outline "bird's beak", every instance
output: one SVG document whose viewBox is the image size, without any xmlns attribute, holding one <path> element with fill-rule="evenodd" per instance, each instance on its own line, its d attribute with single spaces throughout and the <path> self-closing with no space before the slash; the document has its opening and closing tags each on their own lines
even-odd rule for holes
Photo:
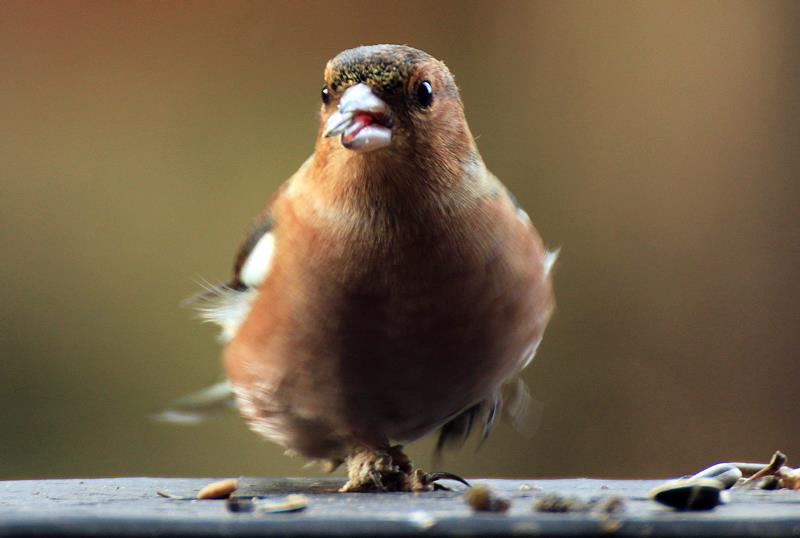
<svg viewBox="0 0 800 538">
<path fill-rule="evenodd" d="M 374 94 L 372 90 L 367 84 L 360 83 L 348 88 L 342 95 L 337 109 L 327 120 L 324 127 L 323 136 L 329 137 L 341 134 L 341 142 L 344 147 L 351 150 L 362 152 L 372 151 L 390 145 L 392 134 L 392 117 L 390 108 L 386 103 Z"/>
</svg>

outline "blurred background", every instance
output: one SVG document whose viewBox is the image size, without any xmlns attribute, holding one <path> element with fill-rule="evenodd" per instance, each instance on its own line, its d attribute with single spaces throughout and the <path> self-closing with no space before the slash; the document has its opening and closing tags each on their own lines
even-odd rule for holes
<svg viewBox="0 0 800 538">
<path fill-rule="evenodd" d="M 336 52 L 362 43 L 408 43 L 445 60 L 457 77 L 473 132 L 489 167 L 515 192 L 549 245 L 563 247 L 555 280 L 559 307 L 536 359 L 523 375 L 537 403 L 529 438 L 503 424 L 479 452 L 472 445 L 447 457 L 441 467 L 465 476 L 536 477 L 572 476 L 647 477 L 682 475 L 718 460 L 765 460 L 778 448 L 800 465 L 800 359 L 800 218 L 800 2 L 759 2 L 30 2 L 4 1 L 0 11 L 0 479 L 137 475 L 210 476 L 319 474 L 251 433 L 235 413 L 194 427 L 167 426 L 149 419 L 172 399 L 220 380 L 221 368 L 215 328 L 199 324 L 178 302 L 199 289 L 194 279 L 226 280 L 239 238 L 270 194 L 313 150 L 323 66 Z M 431 466 L 432 440 L 412 444 L 411 454 L 422 466 Z"/>
</svg>

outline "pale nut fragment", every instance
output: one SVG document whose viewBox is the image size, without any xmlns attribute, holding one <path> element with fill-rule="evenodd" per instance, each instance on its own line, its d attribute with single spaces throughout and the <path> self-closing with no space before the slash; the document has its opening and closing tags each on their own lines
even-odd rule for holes
<svg viewBox="0 0 800 538">
<path fill-rule="evenodd" d="M 197 494 L 197 499 L 227 499 L 238 487 L 238 481 L 235 479 L 224 479 L 207 485 L 200 490 Z"/>
<path fill-rule="evenodd" d="M 304 511 L 310 503 L 310 499 L 303 495 L 293 494 L 280 501 L 257 504 L 256 508 L 258 512 L 273 513 L 285 513 Z"/>
</svg>

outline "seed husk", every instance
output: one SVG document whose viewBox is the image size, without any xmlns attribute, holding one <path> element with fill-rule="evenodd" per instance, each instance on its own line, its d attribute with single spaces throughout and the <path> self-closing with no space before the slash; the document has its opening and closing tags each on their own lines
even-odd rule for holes
<svg viewBox="0 0 800 538">
<path fill-rule="evenodd" d="M 755 484 L 755 488 L 763 490 L 776 490 L 781 488 L 781 481 L 777 475 L 770 475 L 760 478 Z"/>
<path fill-rule="evenodd" d="M 650 491 L 650 497 L 657 502 L 681 511 L 699 511 L 710 510 L 721 504 L 721 493 L 724 489 L 723 483 L 716 479 L 700 478 L 693 478 L 671 481 L 657 487 Z"/>
<path fill-rule="evenodd" d="M 771 461 L 761 469 L 756 472 L 741 484 L 743 486 L 747 486 L 756 485 L 763 478 L 767 476 L 773 476 L 782 471 L 783 467 L 787 461 L 786 455 L 779 451 L 776 451 L 773 455 Z"/>
<path fill-rule="evenodd" d="M 742 476 L 742 472 L 736 465 L 729 463 L 720 463 L 707 468 L 706 468 L 692 476 L 692 478 L 701 479 L 706 478 L 715 479 L 721 482 L 725 489 L 729 489 L 735 485 Z"/>
</svg>

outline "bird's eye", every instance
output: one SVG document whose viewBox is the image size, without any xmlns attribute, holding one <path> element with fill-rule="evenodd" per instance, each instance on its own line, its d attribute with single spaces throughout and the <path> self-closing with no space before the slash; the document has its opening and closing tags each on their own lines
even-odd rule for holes
<svg viewBox="0 0 800 538">
<path fill-rule="evenodd" d="M 431 83 L 426 80 L 420 83 L 417 88 L 417 99 L 420 106 L 424 108 L 431 106 L 433 98 L 433 91 Z"/>
<path fill-rule="evenodd" d="M 322 101 L 325 105 L 329 104 L 331 98 L 330 96 L 330 92 L 327 86 L 323 86 L 322 90 L 321 91 L 321 97 Z"/>
</svg>

